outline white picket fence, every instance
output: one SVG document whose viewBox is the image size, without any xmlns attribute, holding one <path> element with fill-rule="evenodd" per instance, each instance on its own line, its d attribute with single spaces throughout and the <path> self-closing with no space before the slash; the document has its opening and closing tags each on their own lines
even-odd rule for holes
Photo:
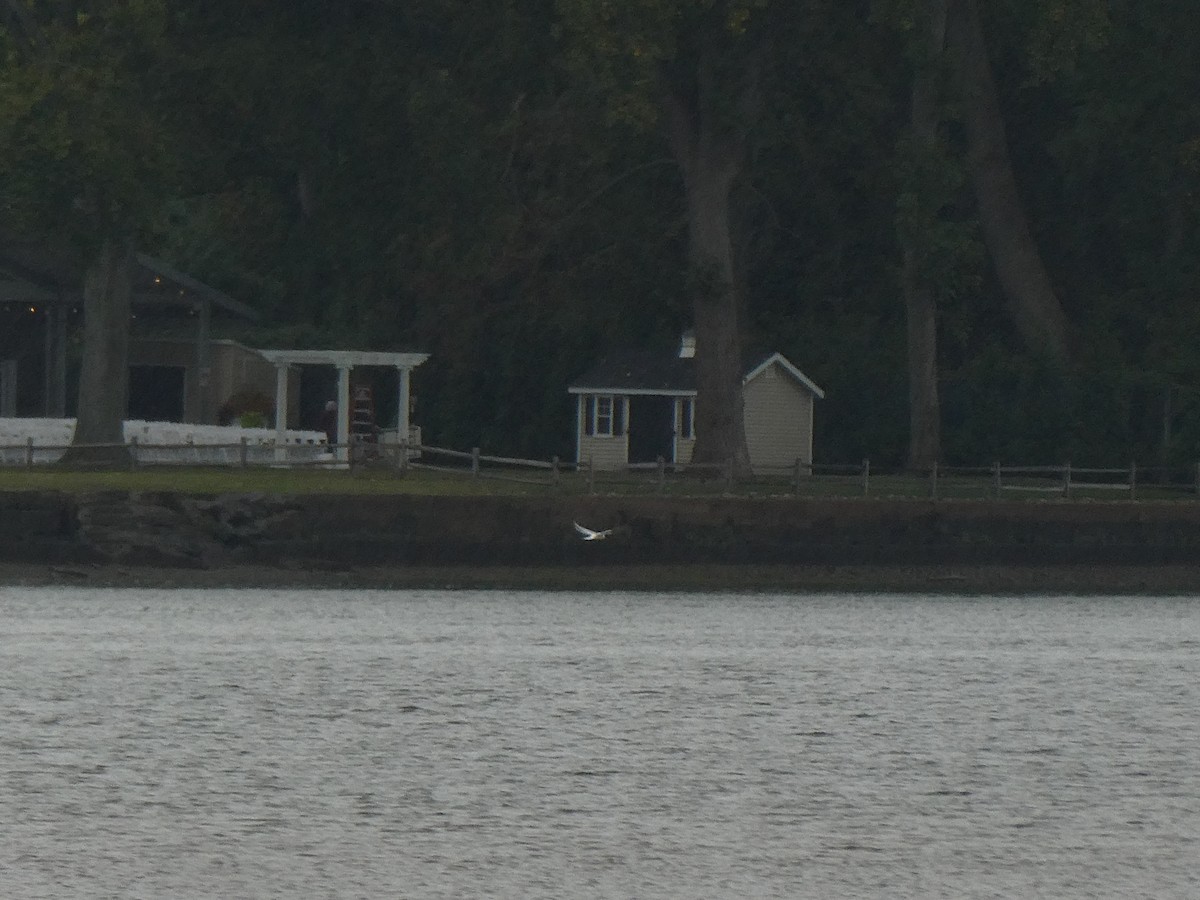
<svg viewBox="0 0 1200 900">
<path fill-rule="evenodd" d="M 126 420 L 123 429 L 125 442 L 137 445 L 138 464 L 215 465 L 239 465 L 270 462 L 313 463 L 333 459 L 324 431 L 286 430 L 284 446 L 277 447 L 275 429 Z M 73 438 L 76 422 L 75 418 L 0 418 L 0 465 L 41 465 L 59 461 Z"/>
</svg>

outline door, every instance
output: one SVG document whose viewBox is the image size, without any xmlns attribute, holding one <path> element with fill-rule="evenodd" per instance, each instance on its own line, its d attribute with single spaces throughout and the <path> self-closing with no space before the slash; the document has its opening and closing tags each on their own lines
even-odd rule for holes
<svg viewBox="0 0 1200 900">
<path fill-rule="evenodd" d="M 136 420 L 171 422 L 183 422 L 184 400 L 185 368 L 173 366 L 131 366 L 129 370 L 129 385 L 128 418 Z"/>
<path fill-rule="evenodd" d="M 0 417 L 16 417 L 17 360 L 0 360 Z"/>
<path fill-rule="evenodd" d="M 673 462 L 675 398 L 659 396 L 631 396 L 629 401 L 628 442 L 630 463 L 644 463 L 655 462 L 660 456 L 668 462 Z"/>
</svg>

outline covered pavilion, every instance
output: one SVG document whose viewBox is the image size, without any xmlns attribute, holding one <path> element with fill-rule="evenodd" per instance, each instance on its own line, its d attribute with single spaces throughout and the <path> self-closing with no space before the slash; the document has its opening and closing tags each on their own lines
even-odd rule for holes
<svg viewBox="0 0 1200 900">
<path fill-rule="evenodd" d="M 40 243 L 15 241 L 0 236 L 0 305 L 11 306 L 43 318 L 43 368 L 42 415 L 59 418 L 66 415 L 67 381 L 67 346 L 70 320 L 83 306 L 83 274 L 73 256 Z M 196 417 L 200 421 L 209 421 L 215 412 L 205 401 L 212 364 L 211 325 L 214 311 L 253 323 L 259 316 L 253 308 L 145 253 L 134 254 L 131 301 L 136 314 L 138 310 L 177 310 L 194 322 L 191 340 L 193 346 L 196 396 L 200 404 Z M 15 382 L 15 367 L 6 380 Z M 5 386 L 15 394 L 15 384 Z"/>
<path fill-rule="evenodd" d="M 407 441 L 410 430 L 409 416 L 411 371 L 429 358 L 428 353 L 342 350 L 260 350 L 259 353 L 276 367 L 276 387 L 275 410 L 288 410 L 289 370 L 294 366 L 333 366 L 338 372 L 337 398 L 337 456 L 341 462 L 349 461 L 349 445 L 351 398 L 351 371 L 357 367 L 394 367 L 398 374 L 398 401 L 397 433 L 401 441 Z M 286 415 L 276 415 L 277 446 L 283 446 L 286 426 Z"/>
</svg>

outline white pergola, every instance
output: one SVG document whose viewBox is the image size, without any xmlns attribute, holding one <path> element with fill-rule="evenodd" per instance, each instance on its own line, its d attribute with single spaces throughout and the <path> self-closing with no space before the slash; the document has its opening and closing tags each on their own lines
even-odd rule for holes
<svg viewBox="0 0 1200 900">
<path fill-rule="evenodd" d="M 398 435 L 401 441 L 407 440 L 409 432 L 410 376 L 412 370 L 426 361 L 430 354 L 415 352 L 353 351 L 347 350 L 260 350 L 259 353 L 276 367 L 276 419 L 277 447 L 283 447 L 288 405 L 288 370 L 295 365 L 309 365 L 332 366 L 338 368 L 337 427 L 338 460 L 345 462 L 349 460 L 350 373 L 353 368 L 363 366 L 394 367 L 399 375 Z"/>
</svg>

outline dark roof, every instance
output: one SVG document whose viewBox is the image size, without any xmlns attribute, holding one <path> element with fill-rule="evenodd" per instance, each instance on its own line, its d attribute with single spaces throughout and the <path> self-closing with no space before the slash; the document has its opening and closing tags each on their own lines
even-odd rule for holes
<svg viewBox="0 0 1200 900">
<path fill-rule="evenodd" d="M 250 307 L 230 297 L 226 294 L 175 269 L 163 261 L 142 253 L 135 253 L 135 259 L 139 267 L 135 275 L 135 300 L 151 304 L 157 303 L 178 302 L 171 294 L 176 287 L 180 296 L 188 292 L 207 298 L 216 306 L 230 313 L 252 320 L 258 319 L 258 313 Z M 163 282 L 173 287 L 163 290 Z"/>
<path fill-rule="evenodd" d="M 679 358 L 676 353 L 627 350 L 611 354 L 578 378 L 567 388 L 570 393 L 624 393 L 667 394 L 696 393 L 694 358 Z M 801 384 L 821 399 L 825 392 L 789 362 L 786 358 L 774 351 L 753 350 L 743 354 L 743 375 L 748 377 L 756 374 L 769 362 L 776 360 Z"/>
<path fill-rule="evenodd" d="M 48 243 L 15 239 L 0 232 L 0 298 L 7 301 L 78 304 L 82 298 L 83 270 L 76 255 Z M 140 306 L 193 308 L 198 297 L 205 299 L 218 309 L 251 320 L 259 318 L 257 312 L 250 307 L 146 254 L 136 253 L 133 273 L 132 302 Z"/>
<path fill-rule="evenodd" d="M 681 359 L 676 354 L 629 350 L 610 354 L 581 376 L 570 386 L 570 390 L 623 391 L 638 391 L 671 393 L 695 391 L 694 359 Z"/>
</svg>

